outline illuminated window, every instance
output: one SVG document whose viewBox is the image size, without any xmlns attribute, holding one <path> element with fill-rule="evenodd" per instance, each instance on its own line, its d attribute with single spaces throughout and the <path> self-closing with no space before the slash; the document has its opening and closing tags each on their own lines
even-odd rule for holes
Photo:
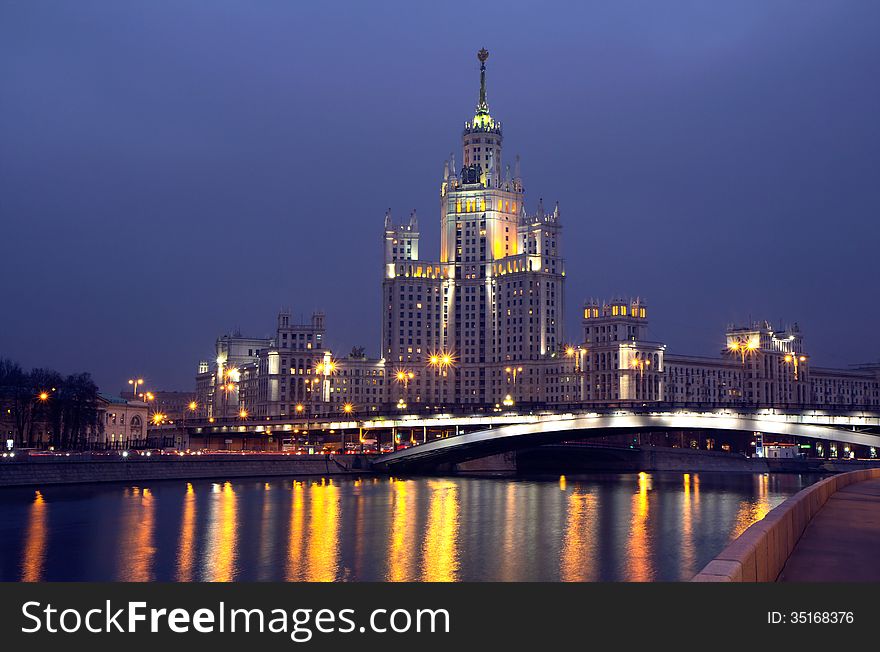
<svg viewBox="0 0 880 652">
<path fill-rule="evenodd" d="M 485 211 L 486 209 L 486 205 L 485 198 L 481 198 L 481 211 Z"/>
<path fill-rule="evenodd" d="M 589 308 L 586 308 L 584 311 L 584 317 L 585 319 L 589 319 L 591 313 Z"/>
<path fill-rule="evenodd" d="M 461 202 L 462 201 L 458 200 L 456 202 L 456 212 L 461 212 Z"/>
<path fill-rule="evenodd" d="M 617 316 L 619 313 L 619 307 L 615 305 L 615 306 L 612 307 L 612 314 L 613 316 Z"/>
<path fill-rule="evenodd" d="M 620 307 L 621 315 L 626 316 L 627 314 L 627 308 L 625 305 Z"/>
<path fill-rule="evenodd" d="M 645 308 L 641 308 L 640 311 L 640 316 L 641 318 L 645 318 L 646 316 L 646 310 Z"/>
</svg>

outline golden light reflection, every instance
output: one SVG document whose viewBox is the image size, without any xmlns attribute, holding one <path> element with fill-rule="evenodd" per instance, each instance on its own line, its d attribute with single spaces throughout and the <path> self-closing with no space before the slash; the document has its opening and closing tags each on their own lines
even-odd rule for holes
<svg viewBox="0 0 880 652">
<path fill-rule="evenodd" d="M 598 518 L 596 497 L 592 494 L 574 491 L 568 497 L 567 521 L 560 558 L 560 580 L 565 581 L 590 581 L 596 579 L 596 545 L 597 539 L 595 529 Z"/>
<path fill-rule="evenodd" d="M 641 471 L 638 475 L 638 491 L 633 495 L 631 503 L 631 523 L 628 550 L 627 581 L 651 581 L 653 574 L 650 556 L 651 552 L 648 530 L 649 502 L 649 493 L 651 487 L 651 475 Z"/>
<path fill-rule="evenodd" d="M 520 567 L 523 560 L 523 555 L 517 553 L 523 549 L 524 520 L 521 515 L 523 507 L 520 503 L 520 486 L 515 483 L 508 483 L 506 491 L 504 512 L 504 521 L 505 525 L 503 547 L 500 557 L 501 566 L 499 578 L 503 581 L 517 581 L 520 576 Z"/>
<path fill-rule="evenodd" d="M 560 475 L 559 480 L 559 486 L 560 490 L 565 491 L 567 486 L 567 483 L 565 475 Z"/>
<path fill-rule="evenodd" d="M 454 482 L 437 480 L 427 483 L 430 490 L 428 520 L 423 546 L 423 565 L 422 581 L 457 581 L 459 569 L 458 549 L 459 509 L 458 487 Z"/>
<path fill-rule="evenodd" d="M 222 485 L 214 484 L 212 490 L 212 502 L 209 519 L 206 561 L 204 572 L 206 581 L 223 582 L 228 582 L 234 579 L 236 572 L 237 546 L 237 497 L 231 483 L 227 481 Z"/>
<path fill-rule="evenodd" d="M 193 486 L 189 481 L 186 487 L 186 492 L 184 497 L 183 512 L 178 553 L 177 574 L 176 581 L 185 582 L 193 581 L 193 574 L 195 554 L 196 499 Z"/>
<path fill-rule="evenodd" d="M 302 565 L 305 533 L 304 526 L 304 495 L 305 491 L 303 483 L 299 481 L 294 481 L 292 487 L 291 509 L 288 539 L 288 556 L 286 577 L 288 581 L 298 581 L 303 579 L 303 569 Z"/>
<path fill-rule="evenodd" d="M 48 506 L 41 492 L 37 490 L 29 511 L 27 535 L 23 552 L 21 582 L 39 582 L 42 578 L 47 546 L 47 528 Z"/>
<path fill-rule="evenodd" d="M 119 547 L 120 580 L 131 582 L 146 582 L 153 580 L 153 562 L 156 550 L 153 544 L 155 507 L 153 494 L 149 488 L 132 487 L 130 497 L 125 506 L 123 537 Z"/>
<path fill-rule="evenodd" d="M 689 579 L 698 572 L 695 567 L 696 557 L 696 551 L 694 539 L 694 529 L 693 525 L 696 499 L 692 497 L 691 484 L 691 475 L 687 472 L 683 477 L 683 486 L 681 516 L 682 532 L 681 552 L 682 556 L 682 579 Z M 694 480 L 695 493 L 697 495 L 698 479 L 695 475 Z"/>
<path fill-rule="evenodd" d="M 306 554 L 307 581 L 333 581 L 337 578 L 339 551 L 339 503 L 340 499 L 338 487 L 322 479 L 321 485 L 313 484 L 310 488 L 310 512 L 308 538 L 308 548 Z"/>
<path fill-rule="evenodd" d="M 755 477 L 757 497 L 751 500 L 741 500 L 737 513 L 732 531 L 730 537 L 731 540 L 741 535 L 749 526 L 765 517 L 772 507 L 768 499 L 769 479 L 767 475 L 763 474 Z"/>
<path fill-rule="evenodd" d="M 414 484 L 406 481 L 397 481 L 392 484 L 392 506 L 389 559 L 389 566 L 387 576 L 387 581 L 412 581 L 416 580 L 415 562 L 418 557 L 416 539 L 417 516 L 415 506 Z"/>
</svg>

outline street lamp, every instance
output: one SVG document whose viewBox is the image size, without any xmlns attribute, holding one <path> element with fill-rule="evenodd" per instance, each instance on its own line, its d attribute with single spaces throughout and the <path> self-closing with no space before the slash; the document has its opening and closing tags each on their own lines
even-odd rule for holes
<svg viewBox="0 0 880 652">
<path fill-rule="evenodd" d="M 807 358 L 803 355 L 793 354 L 786 354 L 784 357 L 784 362 L 793 365 L 794 380 L 797 381 L 798 377 L 799 368 L 800 364 L 806 362 Z"/>
<path fill-rule="evenodd" d="M 349 402 L 342 405 L 342 412 L 347 416 L 351 416 L 354 412 L 354 405 Z M 342 452 L 344 455 L 346 451 L 345 438 L 345 429 L 343 427 L 340 431 L 341 433 L 341 442 Z"/>
<path fill-rule="evenodd" d="M 760 344 L 759 335 L 753 335 L 746 337 L 742 337 L 732 340 L 728 345 L 728 349 L 733 353 L 740 353 L 742 364 L 745 365 L 746 356 L 751 354 L 759 348 Z"/>
<path fill-rule="evenodd" d="M 137 398 L 138 394 L 138 386 L 145 384 L 143 378 L 133 378 L 128 380 L 128 384 L 132 386 L 132 393 L 134 398 Z"/>
<path fill-rule="evenodd" d="M 755 353 L 760 347 L 760 337 L 756 333 L 751 335 L 739 337 L 730 340 L 728 344 L 728 350 L 733 354 L 739 354 L 741 358 L 742 370 L 742 400 L 745 401 L 746 365 L 746 357 Z M 755 401 L 757 405 L 758 398 L 757 385 L 755 388 Z"/>
<path fill-rule="evenodd" d="M 516 383 L 517 374 L 523 372 L 523 366 L 515 367 L 508 366 L 504 369 L 508 375 L 512 374 L 512 384 L 515 385 Z"/>
<path fill-rule="evenodd" d="M 408 369 L 398 369 L 395 374 L 395 378 L 398 384 L 403 385 L 403 392 L 401 397 L 401 401 L 408 400 L 408 387 L 409 383 L 414 377 L 414 373 Z"/>
<path fill-rule="evenodd" d="M 575 371 L 576 373 L 580 371 L 580 358 L 581 348 L 570 345 L 565 348 L 565 355 L 570 358 L 574 357 L 575 367 Z"/>
<path fill-rule="evenodd" d="M 642 390 L 642 386 L 644 383 L 644 373 L 646 366 L 650 368 L 651 360 L 647 358 L 640 358 L 637 353 L 632 353 L 630 360 L 630 368 L 634 371 L 638 368 L 640 381 L 637 388 L 640 392 Z M 638 400 L 638 391 L 633 398 Z M 648 392 L 642 392 L 646 394 Z"/>
</svg>

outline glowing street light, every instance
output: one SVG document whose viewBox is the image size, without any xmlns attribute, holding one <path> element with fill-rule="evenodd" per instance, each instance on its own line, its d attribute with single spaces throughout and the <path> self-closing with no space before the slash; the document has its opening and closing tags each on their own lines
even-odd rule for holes
<svg viewBox="0 0 880 652">
<path fill-rule="evenodd" d="M 248 411 L 244 408 L 241 408 L 239 411 L 239 417 L 244 420 L 245 418 L 246 420 L 249 415 Z"/>
<path fill-rule="evenodd" d="M 132 393 L 135 398 L 138 394 L 138 386 L 145 384 L 143 378 L 133 378 L 128 380 L 128 384 L 132 386 Z"/>
<path fill-rule="evenodd" d="M 40 401 L 44 401 L 48 400 L 49 396 L 48 392 L 44 391 L 38 395 L 38 397 Z"/>
<path fill-rule="evenodd" d="M 509 366 L 505 368 L 506 373 L 510 375 L 512 374 L 512 382 L 514 386 L 516 382 L 517 375 L 523 371 L 523 366 L 513 367 Z"/>
<path fill-rule="evenodd" d="M 564 351 L 566 356 L 570 358 L 574 358 L 575 366 L 575 372 L 579 372 L 580 370 L 581 347 L 576 347 L 568 344 Z"/>
<path fill-rule="evenodd" d="M 342 406 L 342 410 L 344 414 L 349 415 L 353 413 L 354 409 L 354 405 L 350 403 L 346 403 Z"/>
<path fill-rule="evenodd" d="M 745 360 L 746 356 L 751 354 L 760 348 L 760 340 L 758 335 L 754 334 L 747 337 L 741 337 L 730 341 L 727 348 L 733 353 L 740 353 L 742 364 L 745 365 Z"/>
<path fill-rule="evenodd" d="M 644 378 L 643 377 L 645 368 L 651 366 L 651 360 L 646 358 L 640 358 L 637 354 L 633 354 L 630 360 L 630 367 L 634 370 L 638 369 L 640 373 L 640 377 Z"/>
<path fill-rule="evenodd" d="M 167 417 L 164 413 L 157 412 L 152 415 L 151 421 L 152 419 L 153 424 L 157 426 L 163 423 Z"/>
<path fill-rule="evenodd" d="M 807 358 L 803 355 L 793 354 L 786 354 L 784 357 L 784 362 L 793 365 L 794 380 L 797 381 L 798 377 L 799 368 L 800 364 L 806 362 Z"/>
</svg>

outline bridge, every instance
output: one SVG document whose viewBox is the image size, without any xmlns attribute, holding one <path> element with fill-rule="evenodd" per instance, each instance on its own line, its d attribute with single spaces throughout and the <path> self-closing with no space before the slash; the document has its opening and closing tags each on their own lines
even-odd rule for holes
<svg viewBox="0 0 880 652">
<path fill-rule="evenodd" d="M 841 415 L 819 414 L 814 411 L 789 413 L 770 410 L 763 412 L 718 410 L 707 412 L 670 411 L 666 412 L 630 412 L 547 415 L 535 415 L 520 423 L 484 428 L 454 437 L 440 439 L 383 455 L 373 465 L 382 470 L 409 470 L 444 463 L 459 462 L 526 447 L 536 446 L 555 442 L 631 432 L 660 431 L 717 431 L 760 432 L 773 435 L 792 436 L 871 447 L 880 447 L 880 415 Z"/>
<path fill-rule="evenodd" d="M 600 408 L 495 410 L 460 407 L 455 411 L 434 411 L 422 414 L 371 414 L 365 417 L 326 415 L 299 417 L 232 419 L 210 422 L 203 420 L 151 428 L 150 435 L 185 434 L 187 441 L 222 441 L 229 437 L 237 437 L 244 441 L 261 442 L 270 437 L 282 440 L 303 435 L 331 433 L 351 442 L 354 437 L 393 441 L 405 441 L 416 445 L 379 457 L 376 462 L 379 467 L 401 469 L 436 463 L 463 461 L 510 450 L 566 440 L 584 439 L 631 432 L 698 431 L 760 432 L 771 435 L 790 436 L 869 447 L 880 447 L 880 410 L 872 409 L 801 407 L 713 406 L 661 404 L 606 405 Z"/>
</svg>

